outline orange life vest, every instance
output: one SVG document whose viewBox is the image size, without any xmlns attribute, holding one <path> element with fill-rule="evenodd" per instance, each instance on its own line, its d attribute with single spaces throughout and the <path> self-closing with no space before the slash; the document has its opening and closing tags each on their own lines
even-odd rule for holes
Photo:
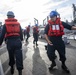
<svg viewBox="0 0 76 75">
<path fill-rule="evenodd" d="M 26 30 L 29 34 L 30 30 L 30 27 L 26 27 Z"/>
<path fill-rule="evenodd" d="M 50 20 L 48 22 L 49 25 L 48 36 L 60 36 L 64 35 L 64 30 L 63 32 L 64 28 L 61 21 L 60 22 L 60 18 L 57 18 L 55 22 L 54 22 Z"/>
<path fill-rule="evenodd" d="M 5 20 L 6 32 L 6 37 L 13 36 L 20 36 L 20 33 L 19 35 L 20 31 L 20 25 L 18 21 L 17 23 L 17 20 L 13 18 L 10 18 Z"/>
<path fill-rule="evenodd" d="M 33 27 L 33 33 L 38 33 L 39 32 L 38 27 L 34 26 L 36 27 Z"/>
</svg>

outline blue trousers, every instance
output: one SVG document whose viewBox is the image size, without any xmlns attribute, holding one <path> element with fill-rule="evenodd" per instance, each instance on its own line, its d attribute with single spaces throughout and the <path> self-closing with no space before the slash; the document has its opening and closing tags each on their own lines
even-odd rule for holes
<svg viewBox="0 0 76 75">
<path fill-rule="evenodd" d="M 23 68 L 23 62 L 22 49 L 22 44 L 20 39 L 18 38 L 19 39 L 15 38 L 17 39 L 8 39 L 7 42 L 7 48 L 9 56 L 9 65 L 12 66 L 15 64 L 16 61 L 16 66 L 18 70 L 22 70 Z"/>
<path fill-rule="evenodd" d="M 38 40 L 38 33 L 33 33 L 34 41 L 37 42 Z"/>
<path fill-rule="evenodd" d="M 55 51 L 56 49 L 59 54 L 60 60 L 61 61 L 65 61 L 66 59 L 65 52 L 66 54 L 65 49 L 65 45 L 61 37 L 57 38 L 58 37 L 54 38 L 55 37 L 51 38 L 50 37 L 50 41 L 54 44 L 52 46 L 48 44 L 47 54 L 49 59 L 50 59 L 50 61 L 56 60 L 55 59 Z"/>
</svg>

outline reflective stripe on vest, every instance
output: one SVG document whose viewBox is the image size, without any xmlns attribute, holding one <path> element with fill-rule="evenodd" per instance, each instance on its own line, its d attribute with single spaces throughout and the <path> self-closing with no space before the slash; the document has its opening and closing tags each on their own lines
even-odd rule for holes
<svg viewBox="0 0 76 75">
<path fill-rule="evenodd" d="M 62 24 L 62 23 L 58 17 L 56 20 L 56 22 L 52 22 L 50 19 L 48 22 L 49 25 L 48 36 L 60 36 L 64 35 L 64 30 L 63 32 L 64 28 Z"/>
</svg>

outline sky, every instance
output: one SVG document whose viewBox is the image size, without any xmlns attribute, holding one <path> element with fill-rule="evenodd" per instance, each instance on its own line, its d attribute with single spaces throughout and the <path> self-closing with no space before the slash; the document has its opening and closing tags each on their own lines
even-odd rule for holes
<svg viewBox="0 0 76 75">
<path fill-rule="evenodd" d="M 69 22 L 70 21 L 73 19 L 73 9 L 72 4 L 75 3 L 76 3 L 76 0 L 0 0 L 0 22 L 1 20 L 4 24 L 4 20 L 8 17 L 6 16 L 8 11 L 13 11 L 15 15 L 15 18 L 17 18 L 19 22 L 20 22 L 22 27 L 24 28 L 25 26 L 30 25 L 28 24 L 34 25 L 34 18 L 38 19 L 40 25 L 41 24 L 42 24 L 44 19 L 47 17 L 52 10 L 57 10 L 58 12 L 59 14 L 60 12 L 61 20 L 64 20 L 64 22 L 67 18 Z"/>
</svg>

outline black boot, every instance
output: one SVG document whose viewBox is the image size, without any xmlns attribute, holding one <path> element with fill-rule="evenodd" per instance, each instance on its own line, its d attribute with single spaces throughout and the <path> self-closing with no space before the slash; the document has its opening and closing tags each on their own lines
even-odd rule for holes
<svg viewBox="0 0 76 75">
<path fill-rule="evenodd" d="M 56 65 L 55 61 L 52 61 L 52 63 L 50 67 L 49 66 L 49 70 L 52 70 Z"/>
<path fill-rule="evenodd" d="M 35 41 L 33 41 L 33 44 L 35 44 Z"/>
<path fill-rule="evenodd" d="M 27 40 L 26 38 L 26 42 L 29 42 Z"/>
<path fill-rule="evenodd" d="M 45 45 L 45 50 L 47 50 L 47 45 Z"/>
<path fill-rule="evenodd" d="M 28 38 L 26 38 L 26 43 L 28 43 Z"/>
<path fill-rule="evenodd" d="M 57 56 L 55 53 L 55 58 L 56 60 Z"/>
<path fill-rule="evenodd" d="M 70 72 L 66 65 L 64 64 L 66 63 L 62 63 L 62 66 L 61 66 L 63 70 L 67 73 L 71 73 Z"/>
<path fill-rule="evenodd" d="M 38 46 L 37 42 L 36 41 L 36 46 Z"/>
<path fill-rule="evenodd" d="M 18 71 L 19 75 L 22 75 L 22 70 L 20 70 Z"/>
<path fill-rule="evenodd" d="M 11 66 L 10 70 L 11 74 L 14 74 L 14 66 Z"/>
</svg>

